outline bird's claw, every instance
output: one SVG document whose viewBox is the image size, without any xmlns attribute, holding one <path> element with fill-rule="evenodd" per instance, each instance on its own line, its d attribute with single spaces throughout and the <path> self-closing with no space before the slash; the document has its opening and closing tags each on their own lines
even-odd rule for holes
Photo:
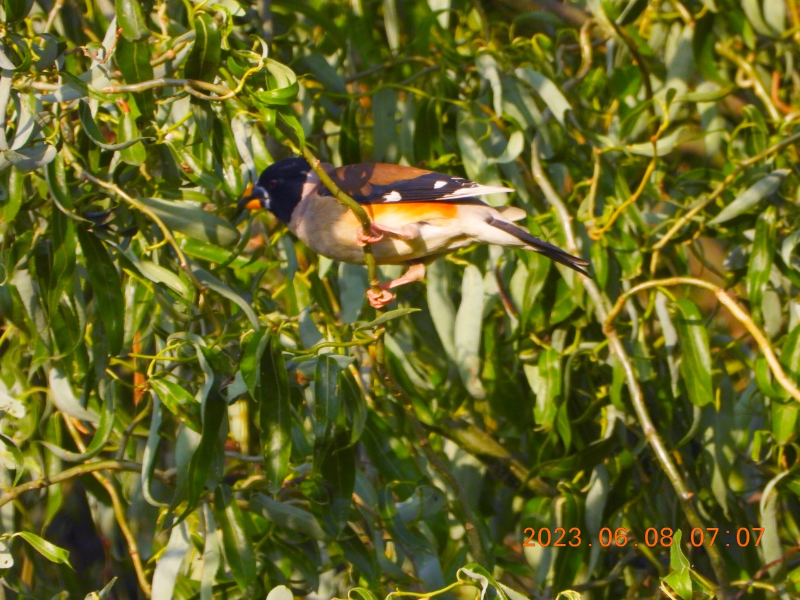
<svg viewBox="0 0 800 600">
<path fill-rule="evenodd" d="M 383 233 L 371 227 L 371 234 L 366 234 L 360 226 L 356 231 L 357 245 L 362 247 L 368 244 L 372 244 L 377 242 L 383 239 Z"/>
<path fill-rule="evenodd" d="M 366 294 L 371 306 L 376 309 L 382 309 L 393 301 L 395 297 L 392 293 L 385 289 L 381 289 L 380 294 L 371 289 L 369 289 Z"/>
</svg>

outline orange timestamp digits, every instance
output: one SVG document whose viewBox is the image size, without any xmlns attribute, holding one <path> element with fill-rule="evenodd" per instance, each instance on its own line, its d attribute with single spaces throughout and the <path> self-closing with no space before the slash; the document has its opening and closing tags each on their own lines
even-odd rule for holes
<svg viewBox="0 0 800 600">
<path fill-rule="evenodd" d="M 523 547 L 578 547 L 584 544 L 581 528 L 575 527 L 568 529 L 560 527 L 554 529 L 526 527 L 523 532 L 527 537 L 523 543 Z M 741 547 L 758 546 L 765 530 L 759 527 L 749 528 L 742 527 L 735 530 L 724 530 L 723 538 L 728 541 L 723 542 L 726 546 L 737 545 Z M 599 531 L 597 542 L 602 547 L 616 546 L 623 547 L 629 545 L 638 546 L 639 542 L 633 537 L 629 536 L 629 531 L 622 527 L 613 529 L 606 527 Z M 660 528 L 650 527 L 645 530 L 642 543 L 651 548 L 657 546 L 668 547 L 672 545 L 675 531 L 668 527 Z M 692 528 L 689 537 L 689 542 L 693 547 L 713 546 L 720 532 L 720 528 L 711 527 L 707 528 Z M 588 546 L 592 546 L 592 541 L 587 539 Z"/>
</svg>

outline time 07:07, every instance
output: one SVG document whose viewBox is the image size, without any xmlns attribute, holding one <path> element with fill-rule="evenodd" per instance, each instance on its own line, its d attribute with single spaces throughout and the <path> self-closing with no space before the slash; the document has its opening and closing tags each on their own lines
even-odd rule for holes
<svg viewBox="0 0 800 600">
<path fill-rule="evenodd" d="M 563 547 L 578 547 L 583 545 L 583 531 L 576 526 L 568 530 L 560 527 L 553 529 L 543 528 L 536 529 L 529 527 L 522 532 L 527 536 L 522 546 Z M 619 547 L 623 547 L 631 543 L 638 546 L 635 537 L 629 537 L 629 530 L 622 527 L 613 530 L 605 526 L 599 532 L 597 540 L 602 547 L 608 547 L 613 544 Z M 645 530 L 643 542 L 649 547 L 661 546 L 668 547 L 673 543 L 674 530 L 668 527 L 660 528 L 650 527 Z M 689 541 L 694 547 L 713 546 L 720 530 L 720 528 L 710 527 L 705 529 L 699 528 L 692 529 L 689 536 Z M 742 527 L 735 530 L 735 544 L 742 547 L 753 545 L 758 546 L 763 535 L 764 528 L 756 527 L 748 529 Z M 725 534 L 731 534 L 732 530 L 725 530 Z"/>
</svg>

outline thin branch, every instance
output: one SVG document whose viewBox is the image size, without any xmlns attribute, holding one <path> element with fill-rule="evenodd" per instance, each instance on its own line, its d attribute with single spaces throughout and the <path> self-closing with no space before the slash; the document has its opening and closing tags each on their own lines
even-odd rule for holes
<svg viewBox="0 0 800 600">
<path fill-rule="evenodd" d="M 638 285 L 623 293 L 609 313 L 604 324 L 604 329 L 613 328 L 613 322 L 622 310 L 627 299 L 641 291 L 657 287 L 668 287 L 680 285 L 690 285 L 712 291 L 718 299 L 749 332 L 762 352 L 775 378 L 788 394 L 800 403 L 800 390 L 785 373 L 769 342 L 750 316 L 724 289 L 710 282 L 690 277 L 674 277 L 665 279 L 648 281 Z"/>
<path fill-rule="evenodd" d="M 623 368 L 633 407 L 646 439 L 651 447 L 660 466 L 670 482 L 677 495 L 683 511 L 692 528 L 703 528 L 703 523 L 693 504 L 694 495 L 689 489 L 653 423 L 644 399 L 644 395 L 637 379 L 633 364 L 622 342 L 613 327 L 608 327 L 604 332 L 608 340 L 610 349 L 617 357 Z M 555 191 L 543 170 L 539 158 L 538 133 L 532 144 L 532 175 L 558 216 L 567 242 L 567 250 L 573 253 L 577 253 L 577 247 L 569 213 L 561 198 Z M 580 276 L 584 286 L 593 303 L 597 320 L 601 323 L 607 323 L 607 300 L 595 282 L 588 277 Z M 718 592 L 723 600 L 727 600 L 731 597 L 727 590 L 727 574 L 725 562 L 718 548 L 711 546 L 708 550 L 710 560 L 719 586 Z"/>
<path fill-rule="evenodd" d="M 98 471 L 120 471 L 141 472 L 142 464 L 136 462 L 120 460 L 102 460 L 104 461 L 91 462 L 76 466 L 49 477 L 44 477 L 15 487 L 0 496 L 0 508 L 6 504 L 17 499 L 24 493 L 41 489 L 90 473 Z M 171 480 L 166 473 L 161 471 L 155 471 L 155 476 L 166 483 Z"/>
</svg>

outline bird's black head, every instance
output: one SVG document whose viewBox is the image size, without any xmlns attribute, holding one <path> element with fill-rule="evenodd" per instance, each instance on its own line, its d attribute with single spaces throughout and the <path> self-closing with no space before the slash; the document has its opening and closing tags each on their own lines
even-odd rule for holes
<svg viewBox="0 0 800 600">
<path fill-rule="evenodd" d="M 288 224 L 294 209 L 300 201 L 303 187 L 311 170 L 309 163 L 303 158 L 289 158 L 274 163 L 262 172 L 257 182 L 253 187 L 250 194 L 240 200 L 239 207 L 252 210 L 260 208 L 268 209 L 281 221 Z"/>
</svg>

